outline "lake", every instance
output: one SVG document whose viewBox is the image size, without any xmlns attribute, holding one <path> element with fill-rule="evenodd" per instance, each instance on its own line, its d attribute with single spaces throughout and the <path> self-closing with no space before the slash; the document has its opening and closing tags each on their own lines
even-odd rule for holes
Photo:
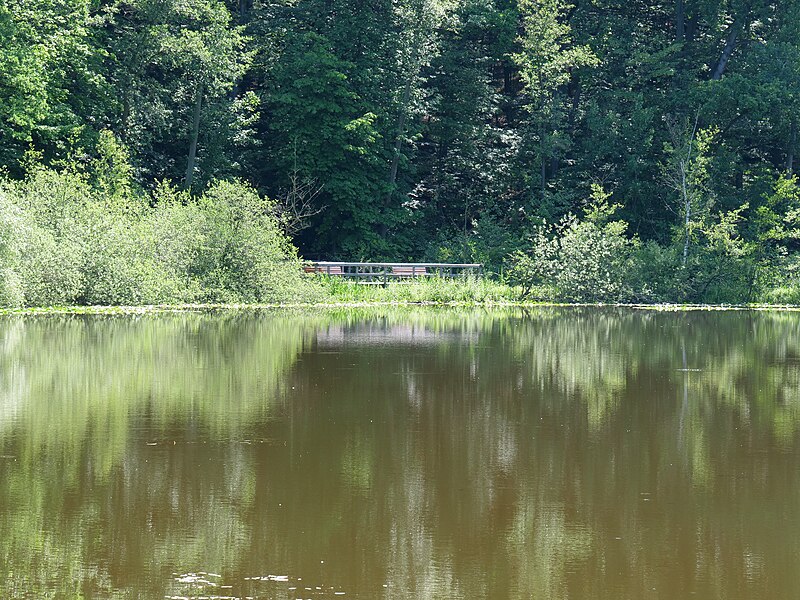
<svg viewBox="0 0 800 600">
<path fill-rule="evenodd" d="M 304 312 L 223 312 L 106 316 L 0 317 L 0 598 L 306 598 L 779 599 L 800 598 L 800 312 L 662 311 L 588 307 L 476 310 L 395 307 Z"/>
</svg>

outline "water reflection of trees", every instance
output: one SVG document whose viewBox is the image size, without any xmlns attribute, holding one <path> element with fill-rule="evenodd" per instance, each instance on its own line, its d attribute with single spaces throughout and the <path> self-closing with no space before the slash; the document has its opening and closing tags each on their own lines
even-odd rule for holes
<svg viewBox="0 0 800 600">
<path fill-rule="evenodd" d="M 0 442 L 5 460 L 0 459 L 3 486 L 0 492 L 0 553 L 9 578 L 0 589 L 1 597 L 41 597 L 45 589 L 56 589 L 55 597 L 110 596 L 114 588 L 108 562 L 126 570 L 169 560 L 225 553 L 230 536 L 244 528 L 242 519 L 219 499 L 252 486 L 252 471 L 239 453 L 249 422 L 273 420 L 287 373 L 310 338 L 312 324 L 297 318 L 279 321 L 248 315 L 184 315 L 148 317 L 6 319 L 0 325 Z M 180 474 L 199 467 L 211 475 L 200 489 L 183 489 Z M 198 466 L 198 444 L 213 447 L 205 453 L 215 461 Z M 171 444 L 170 460 L 145 461 Z M 131 527 L 141 527 L 142 538 L 123 544 Z M 174 520 L 152 510 L 155 506 L 173 506 Z"/>
<path fill-rule="evenodd" d="M 732 596 L 742 589 L 788 598 L 796 590 L 787 575 L 800 548 L 793 511 L 800 493 L 792 458 L 797 449 L 800 337 L 796 315 L 788 313 L 672 313 L 556 308 L 518 311 L 377 310 L 286 317 L 180 315 L 139 320 L 85 319 L 4 322 L 0 331 L 0 439 L 11 462 L 0 463 L 5 488 L 0 493 L 0 558 L 15 569 L 0 595 L 61 585 L 110 597 L 150 582 L 144 595 L 163 595 L 172 574 L 202 568 L 218 570 L 239 594 L 283 597 L 286 588 L 244 581 L 246 576 L 284 573 L 367 597 L 637 597 Z"/>
</svg>

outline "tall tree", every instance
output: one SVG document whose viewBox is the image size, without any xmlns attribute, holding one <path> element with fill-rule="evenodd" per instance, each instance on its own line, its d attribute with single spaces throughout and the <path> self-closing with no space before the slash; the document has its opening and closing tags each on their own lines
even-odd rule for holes
<svg viewBox="0 0 800 600">
<path fill-rule="evenodd" d="M 503 89 L 509 65 L 508 55 L 514 48 L 518 15 L 515 8 L 484 0 L 470 0 L 460 4 L 440 26 L 440 49 L 424 72 L 425 115 L 416 164 L 419 175 L 410 195 L 417 250 L 431 258 L 456 258 L 467 261 L 479 258 L 497 264 L 496 256 L 504 252 L 504 243 L 489 233 L 505 229 L 513 232 L 514 220 L 521 208 L 514 193 L 512 169 L 518 138 L 502 107 L 508 100 Z"/>
<path fill-rule="evenodd" d="M 90 12 L 91 5 L 88 0 L 46 0 L 34 3 L 17 0 L 0 0 L 0 163 L 18 175 L 24 152 L 31 147 L 47 161 L 65 160 L 70 153 L 94 146 L 98 131 L 106 125 L 109 89 L 101 73 L 102 50 L 94 44 L 93 36 L 96 26 L 101 20 Z"/>
<path fill-rule="evenodd" d="M 565 138 L 563 127 L 565 122 L 564 97 L 565 88 L 577 68 L 597 65 L 597 59 L 588 45 L 575 44 L 572 39 L 569 12 L 574 7 L 563 0 L 519 0 L 519 7 L 522 24 L 522 33 L 520 37 L 520 51 L 515 55 L 529 100 L 528 108 L 532 116 L 526 126 L 526 132 L 534 161 L 538 166 L 538 174 L 541 202 L 545 201 L 548 176 L 557 170 L 556 160 Z M 531 180 L 536 179 L 531 172 Z"/>
<path fill-rule="evenodd" d="M 202 128 L 223 113 L 229 114 L 219 125 L 229 130 L 228 139 L 213 138 L 217 146 L 205 149 L 216 158 L 210 164 L 219 165 L 218 156 L 230 149 L 230 139 L 236 135 L 235 99 L 229 95 L 236 81 L 246 70 L 250 57 L 244 49 L 243 27 L 234 24 L 226 5 L 216 0 L 119 0 L 110 9 L 112 16 L 105 30 L 105 43 L 112 61 L 109 65 L 109 77 L 119 89 L 120 102 L 117 125 L 119 136 L 133 149 L 133 157 L 142 175 L 159 178 L 182 179 L 184 186 L 190 189 L 199 172 L 205 181 L 216 173 L 203 171 L 198 156 Z M 185 140 L 183 149 L 176 145 L 177 140 Z"/>
<path fill-rule="evenodd" d="M 361 252 L 378 241 L 374 239 L 378 207 L 374 200 L 384 191 L 377 174 L 374 149 L 378 136 L 374 126 L 376 115 L 366 110 L 358 94 L 354 91 L 346 73 L 352 66 L 334 55 L 326 37 L 316 33 L 307 33 L 290 38 L 283 52 L 283 58 L 270 75 L 270 92 L 267 97 L 269 169 L 267 176 L 278 180 L 287 178 L 292 173 L 318 181 L 323 188 L 317 200 L 324 209 L 317 217 L 312 239 L 306 240 L 307 248 L 312 252 L 352 253 Z"/>
</svg>

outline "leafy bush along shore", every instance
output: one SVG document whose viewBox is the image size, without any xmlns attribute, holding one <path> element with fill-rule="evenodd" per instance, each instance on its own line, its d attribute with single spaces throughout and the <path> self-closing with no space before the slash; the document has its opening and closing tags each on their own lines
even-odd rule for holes
<svg viewBox="0 0 800 600">
<path fill-rule="evenodd" d="M 592 198 L 581 219 L 570 213 L 554 224 L 544 223 L 536 228 L 525 248 L 511 253 L 508 259 L 507 281 L 520 287 L 523 296 L 533 299 L 573 302 L 657 303 L 800 304 L 800 255 L 796 252 L 800 235 L 800 184 L 796 177 L 780 177 L 756 211 L 750 211 L 747 203 L 730 211 L 713 213 L 710 206 L 696 212 L 674 231 L 672 244 L 661 245 L 653 241 L 643 242 L 635 235 L 629 235 L 629 223 L 614 217 L 619 205 L 608 204 L 609 195 L 594 185 Z"/>
<path fill-rule="evenodd" d="M 318 289 L 303 276 L 298 254 L 282 231 L 270 203 L 243 183 L 219 182 L 213 185 L 196 199 L 168 185 L 161 185 L 151 194 L 133 190 L 125 174 L 114 178 L 113 169 L 96 176 L 84 173 L 36 169 L 22 182 L 4 182 L 0 187 L 0 306 L 135 305 L 199 302 L 278 302 L 288 300 L 315 300 Z"/>
</svg>

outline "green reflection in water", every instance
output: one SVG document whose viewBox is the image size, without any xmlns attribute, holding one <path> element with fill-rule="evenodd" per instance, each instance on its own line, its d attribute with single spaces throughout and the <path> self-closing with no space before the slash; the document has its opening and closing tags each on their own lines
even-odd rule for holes
<svg viewBox="0 0 800 600">
<path fill-rule="evenodd" d="M 313 597 L 410 598 L 794 598 L 800 591 L 795 574 L 800 550 L 798 439 L 800 388 L 800 322 L 794 313 L 671 313 L 591 308 L 490 311 L 391 308 L 303 313 L 184 314 L 136 317 L 8 318 L 0 321 L 0 598 L 219 596 L 275 598 Z"/>
</svg>

